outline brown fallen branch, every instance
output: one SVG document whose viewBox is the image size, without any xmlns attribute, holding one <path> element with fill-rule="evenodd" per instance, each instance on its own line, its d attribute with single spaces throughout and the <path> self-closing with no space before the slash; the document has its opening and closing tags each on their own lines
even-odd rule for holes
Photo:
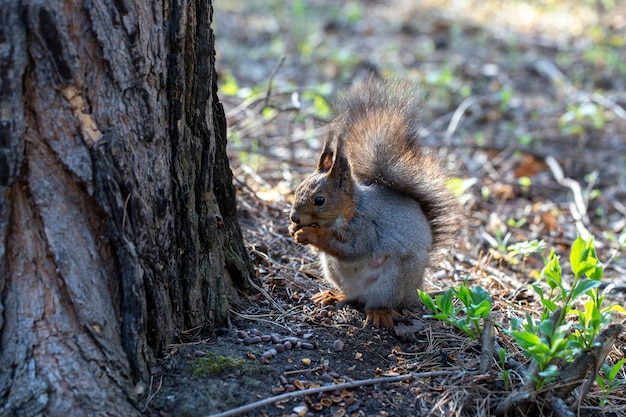
<svg viewBox="0 0 626 417">
<path fill-rule="evenodd" d="M 419 379 L 450 375 L 454 371 L 434 371 L 430 372 L 414 373 L 390 377 L 382 377 L 344 383 L 339 384 L 335 384 L 291 392 L 268 398 L 217 414 L 212 415 L 208 417 L 229 417 L 244 414 L 258 408 L 275 403 L 290 399 L 296 397 L 311 395 L 329 391 L 348 389 L 359 387 L 385 383 Z"/>
<path fill-rule="evenodd" d="M 567 406 L 566 399 L 574 389 L 584 383 L 575 405 L 578 411 L 582 402 L 595 380 L 598 372 L 607 355 L 625 328 L 620 324 L 611 324 L 595 338 L 592 350 L 582 352 L 571 362 L 562 367 L 559 373 L 559 377 L 538 393 L 534 388 L 534 383 L 528 384 L 520 391 L 512 393 L 496 407 L 496 416 L 510 416 L 516 410 L 530 411 L 540 403 L 549 406 L 558 417 L 572 417 L 576 415 L 571 408 Z M 527 374 L 537 376 L 537 367 L 533 363 Z"/>
</svg>

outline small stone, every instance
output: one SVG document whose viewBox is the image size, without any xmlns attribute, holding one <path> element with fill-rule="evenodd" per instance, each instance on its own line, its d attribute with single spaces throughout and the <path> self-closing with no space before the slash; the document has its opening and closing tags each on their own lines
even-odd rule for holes
<svg viewBox="0 0 626 417">
<path fill-rule="evenodd" d="M 334 378 L 329 375 L 328 373 L 324 372 L 321 376 L 322 381 L 327 382 L 332 382 Z"/>
<path fill-rule="evenodd" d="M 139 396 L 143 395 L 145 393 L 146 389 L 146 384 L 142 382 L 140 382 L 136 384 L 134 388 L 134 393 Z"/>
<path fill-rule="evenodd" d="M 287 341 L 283 343 L 283 345 L 285 349 L 285 350 L 289 350 L 293 347 L 292 346 L 291 342 Z"/>
<path fill-rule="evenodd" d="M 304 416 L 308 411 L 308 407 L 305 405 L 302 405 L 294 407 L 293 411 L 299 416 Z"/>
<path fill-rule="evenodd" d="M 257 336 L 255 336 L 251 338 L 251 343 L 256 344 L 261 343 L 262 341 L 261 337 Z"/>
<path fill-rule="evenodd" d="M 285 388 L 282 386 L 278 387 L 273 387 L 272 390 L 272 394 L 274 395 L 283 394 L 281 393 L 285 392 Z"/>
<path fill-rule="evenodd" d="M 302 358 L 302 362 L 305 366 L 309 366 L 311 363 L 311 359 L 309 358 Z"/>
<path fill-rule="evenodd" d="M 249 345 L 253 343 L 252 341 L 252 337 L 248 336 L 246 337 L 242 340 L 243 345 L 244 344 L 245 345 Z"/>
<path fill-rule="evenodd" d="M 335 351 L 342 351 L 344 347 L 344 343 L 342 341 L 338 339 L 339 340 L 335 340 L 332 345 L 332 349 Z"/>
<path fill-rule="evenodd" d="M 260 337 L 262 342 L 266 342 L 270 341 L 271 338 L 270 335 L 261 335 Z"/>
<path fill-rule="evenodd" d="M 291 384 L 285 384 L 284 387 L 285 391 L 288 392 L 292 392 L 296 390 L 295 386 Z"/>
<path fill-rule="evenodd" d="M 249 336 L 248 333 L 242 330 L 239 330 L 237 333 L 237 337 L 240 339 L 244 339 Z"/>
<path fill-rule="evenodd" d="M 273 349 L 277 351 L 278 353 L 282 353 L 285 349 L 284 345 L 280 344 L 275 344 L 274 346 L 273 344 Z"/>
<path fill-rule="evenodd" d="M 315 348 L 314 344 L 307 342 L 303 342 L 301 345 L 302 348 L 308 350 L 314 350 Z"/>
<path fill-rule="evenodd" d="M 343 408 L 339 408 L 338 410 L 334 412 L 332 416 L 335 417 L 344 417 L 346 414 L 346 410 Z"/>
<path fill-rule="evenodd" d="M 250 328 L 249 334 L 253 336 L 256 336 L 260 334 L 259 330 L 255 328 L 251 329 Z"/>
<path fill-rule="evenodd" d="M 270 335 L 270 339 L 272 343 L 277 344 L 281 343 L 283 339 L 282 338 L 281 336 L 275 333 L 274 333 Z"/>
</svg>

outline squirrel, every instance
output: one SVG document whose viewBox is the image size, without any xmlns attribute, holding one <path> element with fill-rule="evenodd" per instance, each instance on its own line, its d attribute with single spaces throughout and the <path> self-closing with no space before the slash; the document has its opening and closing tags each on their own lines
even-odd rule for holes
<svg viewBox="0 0 626 417">
<path fill-rule="evenodd" d="M 362 85 L 353 89 L 344 97 L 342 109 L 331 122 L 315 172 L 304 180 L 296 189 L 290 219 L 289 232 L 297 243 L 311 245 L 318 251 L 324 275 L 339 291 L 324 291 L 312 297 L 315 303 L 329 304 L 341 301 L 362 306 L 366 312 L 365 327 L 371 321 L 374 326 L 392 327 L 396 318 L 401 317 L 397 309 L 415 306 L 418 302 L 417 290 L 422 286 L 424 273 L 438 253 L 451 242 L 459 226 L 460 212 L 456 198 L 446 187 L 447 177 L 436 158 L 424 147 L 419 138 L 419 118 L 420 104 L 417 88 L 406 81 L 387 81 L 371 78 Z"/>
</svg>

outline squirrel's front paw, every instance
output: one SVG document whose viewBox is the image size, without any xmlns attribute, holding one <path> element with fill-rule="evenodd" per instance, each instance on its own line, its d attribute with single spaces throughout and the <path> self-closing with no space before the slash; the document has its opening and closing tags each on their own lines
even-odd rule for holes
<svg viewBox="0 0 626 417">
<path fill-rule="evenodd" d="M 292 221 L 288 227 L 288 230 L 291 236 L 293 237 L 300 229 L 300 225 L 296 223 L 293 222 Z"/>
<path fill-rule="evenodd" d="M 366 309 L 366 318 L 363 327 L 366 327 L 371 320 L 373 327 L 386 327 L 391 328 L 394 324 L 394 319 L 400 317 L 400 314 L 396 310 L 382 309 L 373 310 L 371 309 Z"/>
<path fill-rule="evenodd" d="M 296 242 L 303 245 L 310 244 L 315 244 L 318 240 L 317 236 L 317 232 L 319 232 L 319 228 L 307 226 L 298 229 L 293 233 L 293 237 Z"/>
</svg>

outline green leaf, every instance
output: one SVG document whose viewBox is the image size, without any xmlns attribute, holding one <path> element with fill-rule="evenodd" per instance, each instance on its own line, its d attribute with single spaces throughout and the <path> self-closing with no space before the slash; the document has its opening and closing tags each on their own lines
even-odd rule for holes
<svg viewBox="0 0 626 417">
<path fill-rule="evenodd" d="M 451 323 L 450 316 L 446 314 L 442 313 L 439 313 L 432 316 L 433 318 L 446 322 Z"/>
<path fill-rule="evenodd" d="M 465 306 L 469 306 L 471 303 L 471 297 L 470 292 L 466 285 L 462 283 L 455 292 L 457 297 Z"/>
<path fill-rule="evenodd" d="M 572 270 L 577 278 L 594 268 L 598 263 L 593 244 L 593 238 L 590 238 L 589 241 L 585 241 L 580 235 L 572 245 L 570 256 L 570 261 Z"/>
<path fill-rule="evenodd" d="M 485 318 L 490 313 L 491 309 L 491 305 L 489 301 L 485 300 L 483 300 L 479 305 L 475 306 L 473 306 L 473 315 L 478 317 Z"/>
<path fill-rule="evenodd" d="M 587 277 L 592 280 L 599 281 L 603 278 L 603 269 L 601 265 L 597 264 L 595 268 L 594 268 L 590 271 L 587 272 Z"/>
<path fill-rule="evenodd" d="M 528 346 L 526 350 L 530 353 L 537 359 L 540 359 L 536 356 L 539 355 L 548 355 L 551 353 L 551 349 L 549 345 L 545 343 L 541 342 L 541 343 Z"/>
<path fill-rule="evenodd" d="M 537 293 L 542 300 L 544 297 L 544 292 L 542 288 L 537 284 L 532 284 L 531 286 L 535 292 L 536 293 Z"/>
<path fill-rule="evenodd" d="M 541 302 L 550 312 L 556 311 L 559 307 L 555 302 L 550 299 L 542 299 Z"/>
<path fill-rule="evenodd" d="M 555 365 L 549 365 L 547 368 L 537 374 L 545 378 L 550 378 L 558 376 L 559 370 L 557 366 Z"/>
<path fill-rule="evenodd" d="M 520 329 L 523 324 L 523 319 L 516 317 L 512 317 L 511 320 L 511 329 Z"/>
<path fill-rule="evenodd" d="M 572 301 L 576 299 L 580 296 L 587 293 L 589 291 L 600 286 L 602 282 L 588 279 L 584 279 L 586 280 L 581 280 L 577 282 L 571 293 L 571 299 Z"/>
<path fill-rule="evenodd" d="M 501 347 L 498 352 L 499 358 L 500 361 L 504 368 L 504 364 L 506 363 L 506 351 L 505 349 Z"/>
<path fill-rule="evenodd" d="M 429 309 L 434 312 L 437 312 L 438 310 L 433 299 L 432 299 L 430 295 L 423 291 L 419 290 L 418 289 L 418 293 L 419 297 L 425 306 Z"/>
<path fill-rule="evenodd" d="M 519 331 L 515 331 L 511 334 L 519 344 L 524 348 L 538 345 L 542 343 L 540 338 L 536 335 L 532 333 L 528 332 Z"/>
<path fill-rule="evenodd" d="M 476 303 L 482 303 L 483 301 L 487 301 L 490 305 L 491 303 L 491 298 L 490 294 L 486 290 L 479 286 L 475 286 L 471 288 L 472 298 L 475 304 Z"/>
<path fill-rule="evenodd" d="M 603 314 L 604 313 L 607 312 L 616 311 L 622 314 L 626 314 L 626 309 L 620 305 L 612 305 L 601 310 Z"/>
<path fill-rule="evenodd" d="M 554 333 L 554 325 L 550 319 L 542 321 L 539 325 L 539 329 L 544 336 L 549 337 Z"/>
<path fill-rule="evenodd" d="M 452 290 L 448 289 L 441 295 L 436 296 L 435 299 L 436 302 L 442 312 L 450 316 L 456 315 L 454 309 L 452 301 Z"/>
<path fill-rule="evenodd" d="M 572 245 L 570 255 L 570 262 L 572 270 L 577 276 L 581 276 L 576 272 L 580 270 L 580 264 L 585 258 L 586 260 L 586 255 L 584 254 L 586 241 L 579 235 Z"/>
<path fill-rule="evenodd" d="M 610 368 L 610 372 L 606 375 L 609 381 L 613 381 L 623 366 L 626 362 L 626 358 L 623 358 Z"/>
</svg>

